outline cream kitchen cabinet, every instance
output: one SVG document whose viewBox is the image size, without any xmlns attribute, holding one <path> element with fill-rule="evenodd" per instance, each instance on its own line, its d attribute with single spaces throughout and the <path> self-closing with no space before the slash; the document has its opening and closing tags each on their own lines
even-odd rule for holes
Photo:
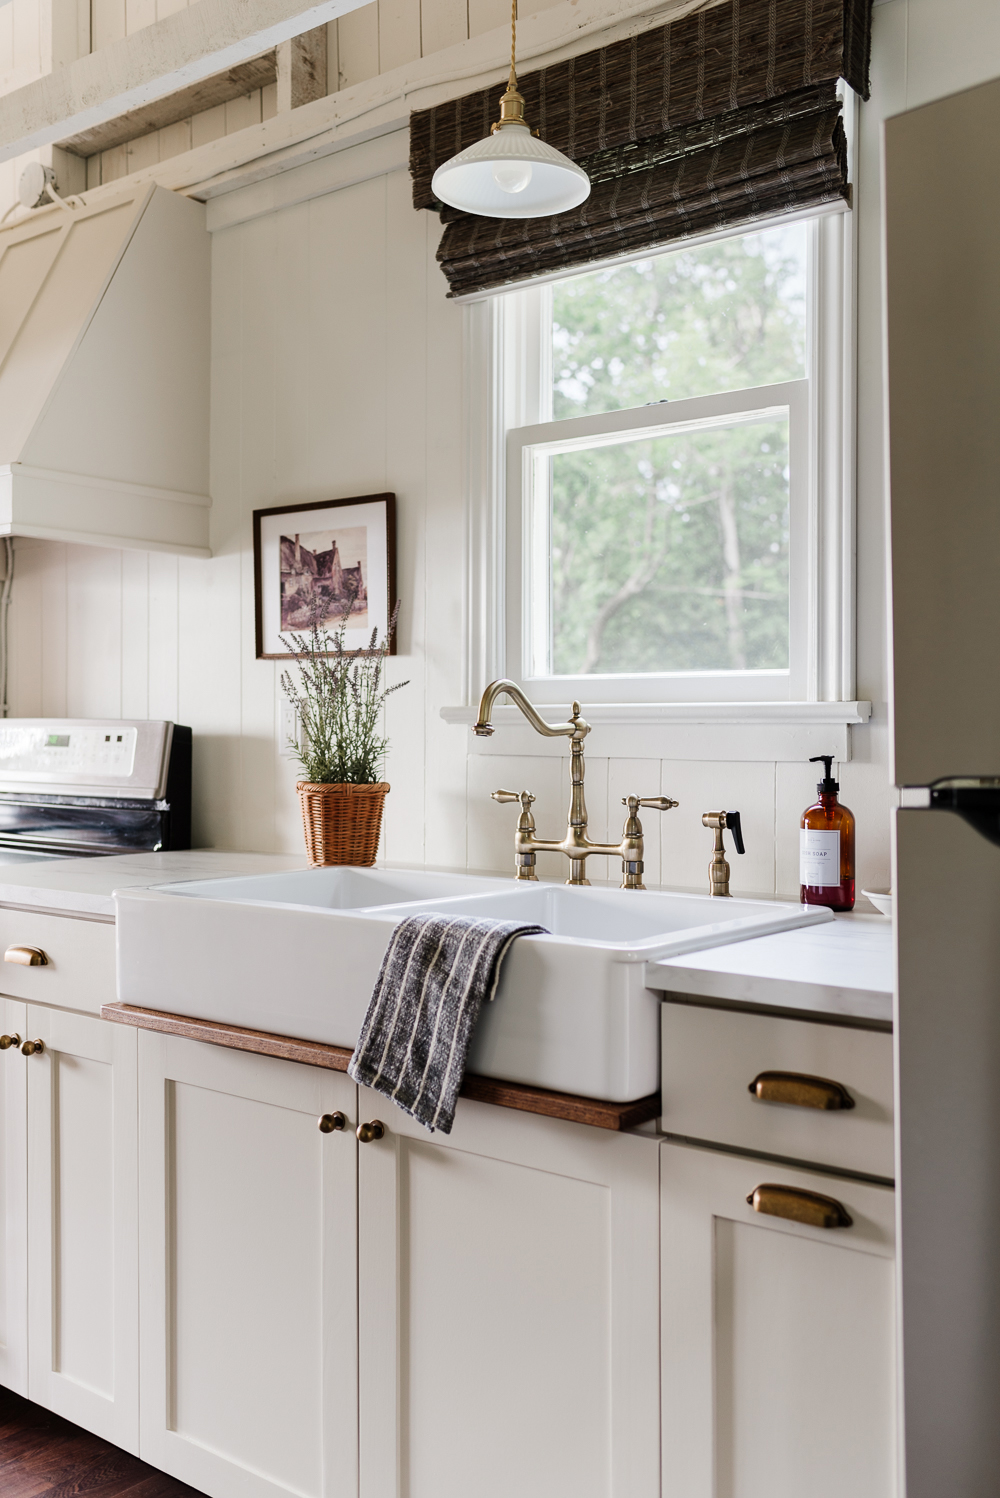
<svg viewBox="0 0 1000 1498">
<path fill-rule="evenodd" d="M 621 1134 L 473 1102 L 461 1102 L 452 1134 L 430 1134 L 382 1098 L 361 1088 L 359 1106 L 363 1122 L 382 1121 L 385 1134 L 359 1146 L 360 1498 L 622 1498 L 652 1498 L 659 1493 L 657 1140 L 651 1136 Z"/>
<path fill-rule="evenodd" d="M 293 1494 L 319 1498 L 357 1498 L 357 1275 L 355 1086 L 339 1073 L 143 1031 L 139 1035 L 140 1076 L 141 1456 L 213 1498 L 272 1498 Z M 317 1128 L 319 1117 L 343 1112 L 345 1127 L 325 1134 Z"/>
<path fill-rule="evenodd" d="M 130 1451 L 138 1451 L 137 1193 L 136 1159 L 137 1081 L 135 1035 L 98 1019 L 5 998 L 0 1000 L 4 1036 L 33 1043 L 30 1055 L 10 1043 L 0 1054 L 0 1090 L 3 1113 L 0 1198 L 4 1215 L 0 1283 L 0 1382 Z"/>
<path fill-rule="evenodd" d="M 140 1053 L 142 1457 L 216 1498 L 269 1498 L 292 1493 L 318 1498 L 584 1498 L 656 1498 L 659 1492 L 657 1142 L 464 1101 L 452 1135 L 428 1134 L 383 1098 L 366 1093 L 359 1117 L 355 1086 L 338 1073 L 142 1031 Z M 382 1137 L 358 1144 L 356 1125 L 382 1121 Z M 319 1117 L 342 1111 L 346 1128 L 321 1134 Z"/>
<path fill-rule="evenodd" d="M 0 1383 L 26 1396 L 28 1336 L 27 1305 L 27 1072 L 15 1042 L 24 1038 L 26 1023 L 26 1004 L 0 996 L 0 1032 L 6 1040 L 0 1056 L 0 1234 Z"/>
<path fill-rule="evenodd" d="M 138 1452 L 137 1047 L 135 1033 L 94 1017 L 28 1004 L 23 1035 L 43 1048 L 26 1057 L 12 1050 L 2 1059 L 5 1073 L 20 1065 L 26 1089 L 27 1123 L 28 1394 L 31 1399 L 132 1452 Z"/>
<path fill-rule="evenodd" d="M 663 1498 L 891 1498 L 895 1491 L 893 1192 L 889 1188 L 670 1142 L 661 1145 Z M 754 1211 L 746 1199 L 766 1183 L 836 1198 L 853 1221 L 850 1227 L 821 1228 Z"/>
</svg>

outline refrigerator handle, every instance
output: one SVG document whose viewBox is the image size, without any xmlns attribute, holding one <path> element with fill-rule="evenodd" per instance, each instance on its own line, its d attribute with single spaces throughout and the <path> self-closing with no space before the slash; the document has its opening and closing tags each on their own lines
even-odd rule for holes
<svg viewBox="0 0 1000 1498">
<path fill-rule="evenodd" d="M 952 777 L 940 779 L 927 786 L 907 786 L 898 788 L 898 805 L 900 809 L 925 809 L 950 811 L 958 815 L 989 841 L 1000 847 L 1000 777 Z"/>
</svg>

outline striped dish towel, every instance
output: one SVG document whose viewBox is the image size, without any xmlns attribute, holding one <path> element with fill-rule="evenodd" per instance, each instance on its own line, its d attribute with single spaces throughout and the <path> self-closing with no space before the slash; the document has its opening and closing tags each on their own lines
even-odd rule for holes
<svg viewBox="0 0 1000 1498">
<path fill-rule="evenodd" d="M 395 927 L 347 1073 L 356 1081 L 383 1094 L 427 1128 L 450 1134 L 471 1035 L 483 1000 L 494 999 L 502 961 L 517 936 L 548 933 L 538 925 L 432 914 L 410 916 Z"/>
</svg>

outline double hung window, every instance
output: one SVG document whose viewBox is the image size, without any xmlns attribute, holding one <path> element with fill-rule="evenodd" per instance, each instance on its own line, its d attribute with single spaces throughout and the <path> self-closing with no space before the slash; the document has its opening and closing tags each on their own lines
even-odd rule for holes
<svg viewBox="0 0 1000 1498">
<path fill-rule="evenodd" d="M 849 215 L 834 214 L 732 234 L 510 292 L 496 298 L 493 311 L 502 357 L 505 493 L 495 533 L 501 561 L 492 574 L 496 596 L 494 670 L 515 678 L 538 703 L 798 702 L 843 700 L 853 694 L 849 328 Z"/>
</svg>

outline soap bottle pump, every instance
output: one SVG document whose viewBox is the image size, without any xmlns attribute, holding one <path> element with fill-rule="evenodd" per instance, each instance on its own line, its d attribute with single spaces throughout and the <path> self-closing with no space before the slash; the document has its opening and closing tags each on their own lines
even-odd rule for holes
<svg viewBox="0 0 1000 1498">
<path fill-rule="evenodd" d="M 819 755 L 811 758 L 809 763 L 824 762 L 825 774 L 817 786 L 818 800 L 806 809 L 800 821 L 800 901 L 805 904 L 826 906 L 835 911 L 851 911 L 855 903 L 855 819 L 853 813 L 838 801 L 839 783 L 831 777 L 833 755 Z"/>
</svg>

